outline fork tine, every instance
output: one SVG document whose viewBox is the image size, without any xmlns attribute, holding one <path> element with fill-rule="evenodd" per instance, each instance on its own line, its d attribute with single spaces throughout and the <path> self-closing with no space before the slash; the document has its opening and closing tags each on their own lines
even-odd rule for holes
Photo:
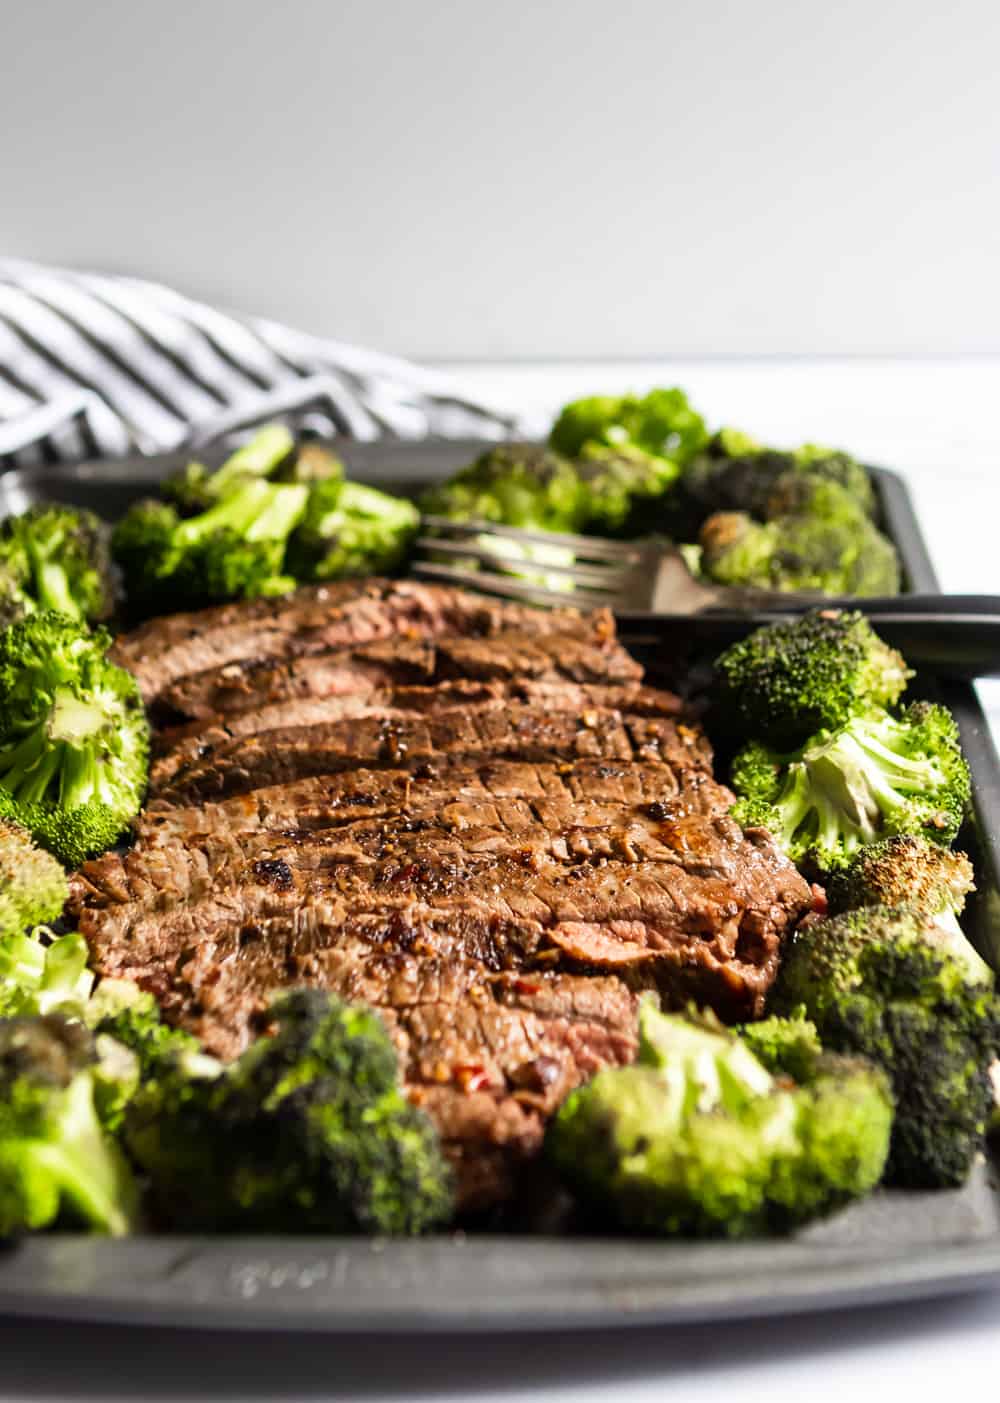
<svg viewBox="0 0 1000 1403">
<path fill-rule="evenodd" d="M 419 561 L 412 568 L 412 573 L 418 577 L 451 583 L 480 592 L 495 594 L 529 603 L 553 607 L 586 607 L 612 603 L 615 597 L 612 592 L 586 591 L 552 591 L 510 577 L 481 572 L 466 571 L 449 566 Z"/>
<path fill-rule="evenodd" d="M 626 584 L 633 568 L 611 564 L 586 566 L 575 563 L 566 564 L 536 559 L 526 559 L 505 554 L 499 549 L 492 551 L 486 543 L 446 541 L 431 537 L 419 537 L 415 543 L 415 549 L 432 557 L 436 554 L 456 557 L 463 560 L 475 560 L 491 567 L 502 567 L 506 570 L 516 570 L 518 574 L 529 573 L 565 576 L 580 587 L 618 592 Z"/>
<path fill-rule="evenodd" d="M 636 542 L 619 542 L 588 536 L 508 526 L 482 520 L 459 522 L 446 518 L 429 515 L 422 518 L 422 525 L 433 530 L 465 537 L 486 534 L 521 542 L 565 547 L 593 559 L 605 559 L 623 564 L 638 563 L 642 553 Z"/>
</svg>

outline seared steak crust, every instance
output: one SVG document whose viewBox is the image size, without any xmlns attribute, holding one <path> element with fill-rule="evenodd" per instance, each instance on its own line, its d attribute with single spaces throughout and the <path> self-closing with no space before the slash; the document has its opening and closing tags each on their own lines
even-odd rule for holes
<svg viewBox="0 0 1000 1403">
<path fill-rule="evenodd" d="M 117 658 L 136 671 L 160 729 L 151 800 L 136 823 L 134 847 L 87 863 L 74 878 L 71 906 L 99 971 L 132 978 L 157 994 L 167 1018 L 191 1030 L 218 1056 L 234 1057 L 266 1027 L 269 997 L 280 987 L 310 983 L 378 1007 L 395 1041 L 408 1094 L 434 1117 L 457 1172 L 462 1207 L 483 1207 L 507 1198 L 541 1144 L 547 1119 L 570 1089 L 603 1065 L 627 1063 L 635 1054 L 637 996 L 651 989 L 670 1007 L 693 999 L 735 1019 L 757 1014 L 777 970 L 782 941 L 811 903 L 809 888 L 763 832 L 744 833 L 726 816 L 733 796 L 712 778 L 709 745 L 676 696 L 641 685 L 641 671 L 616 641 L 611 616 L 539 612 L 413 582 L 364 581 L 156 621 L 117 643 Z"/>
</svg>

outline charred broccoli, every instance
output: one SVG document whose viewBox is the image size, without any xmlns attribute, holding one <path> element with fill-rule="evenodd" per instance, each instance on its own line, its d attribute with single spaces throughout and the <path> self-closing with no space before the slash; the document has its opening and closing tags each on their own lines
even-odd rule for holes
<svg viewBox="0 0 1000 1403">
<path fill-rule="evenodd" d="M 361 484 L 328 477 L 311 486 L 303 517 L 290 539 L 285 568 L 299 580 L 324 581 L 359 575 L 391 573 L 403 564 L 419 525 L 419 514 L 413 503 Z"/>
<path fill-rule="evenodd" d="M 787 591 L 814 591 L 831 595 L 876 596 L 898 594 L 901 583 L 899 559 L 893 544 L 864 515 L 851 513 L 841 517 L 805 513 L 780 516 L 762 522 L 738 511 L 718 511 L 703 521 L 699 536 L 702 574 L 717 584 Z M 822 492 L 823 500 L 829 501 L 830 491 Z"/>
<path fill-rule="evenodd" d="M 679 486 L 679 500 L 686 513 L 689 529 L 695 530 L 712 511 L 741 512 L 760 519 L 766 517 L 768 502 L 776 484 L 790 475 L 832 483 L 846 493 L 860 511 L 872 518 L 875 512 L 875 495 L 869 475 L 862 465 L 845 453 L 808 444 L 791 452 L 769 448 L 739 431 L 724 428 L 712 436 L 704 448 L 686 467 Z"/>
<path fill-rule="evenodd" d="M 587 493 L 575 465 L 555 452 L 532 444 L 504 443 L 489 449 L 454 477 L 426 491 L 420 503 L 423 513 L 459 520 L 481 520 L 521 527 L 574 532 L 581 528 L 585 519 Z"/>
<path fill-rule="evenodd" d="M 965 966 L 927 936 L 926 916 L 909 908 L 867 907 L 801 928 L 787 950 L 770 1005 L 777 1015 L 800 1009 L 814 1022 L 825 1046 L 869 1058 L 884 1068 L 892 1083 L 896 1106 L 888 1170 L 892 1182 L 913 1187 L 951 1186 L 963 1182 L 981 1142 L 993 1100 L 987 1068 L 1000 1047 L 1000 1006 L 988 987 L 969 982 Z"/>
<path fill-rule="evenodd" d="M 149 1178 L 160 1211 L 175 1227 L 213 1231 L 361 1231 L 404 1234 L 418 1233 L 447 1220 L 451 1205 L 449 1177 L 431 1121 L 405 1099 L 398 1085 L 395 1052 L 382 1023 L 372 1010 L 344 1004 L 318 991 L 298 991 L 281 997 L 271 1008 L 277 1031 L 254 1044 L 237 1062 L 224 1069 L 208 1059 L 177 1056 L 162 1059 L 126 1109 L 124 1131 L 127 1147 Z"/>
<path fill-rule="evenodd" d="M 95 1047 L 91 1035 L 82 1024 L 53 1014 L 0 1021 L 0 1233 L 5 1236 L 66 1223 L 120 1236 L 135 1225 L 137 1195 L 131 1172 L 112 1139 L 103 1130 L 95 1105 Z"/>
<path fill-rule="evenodd" d="M 116 603 L 116 578 L 110 550 L 110 528 L 92 512 L 68 505 L 53 503 L 34 507 L 0 522 L 0 566 L 3 572 L 2 590 L 8 621 L 37 609 L 56 611 L 76 620 L 101 621 L 112 616 Z"/>
<path fill-rule="evenodd" d="M 0 819 L 0 960 L 7 941 L 17 940 L 29 928 L 54 922 L 60 917 L 68 895 L 68 885 L 62 866 L 51 854 L 36 847 L 28 831 L 15 823 Z"/>
<path fill-rule="evenodd" d="M 974 889 L 972 865 L 966 855 L 932 844 L 920 836 L 898 835 L 861 849 L 848 868 L 834 875 L 828 887 L 829 908 L 833 914 L 868 906 L 897 907 L 907 905 L 919 911 L 932 926 L 927 935 L 964 965 L 970 981 L 992 983 L 994 974 L 963 934 L 958 918 L 968 894 Z"/>
<path fill-rule="evenodd" d="M 740 750 L 733 761 L 731 783 L 739 798 L 731 814 L 744 827 L 767 827 L 793 860 L 826 874 L 848 865 L 859 849 L 882 838 L 900 834 L 920 834 L 946 848 L 956 836 L 970 799 L 970 772 L 962 754 L 956 723 L 946 708 L 928 703 L 914 703 L 897 718 L 878 711 L 854 716 L 837 730 L 818 732 L 796 751 L 780 753 L 755 740 Z"/>
<path fill-rule="evenodd" d="M 123 571 L 130 603 L 144 610 L 174 611 L 178 608 L 286 592 L 294 588 L 295 581 L 284 572 L 286 542 L 305 511 L 309 490 L 305 484 L 277 484 L 253 477 L 238 481 L 216 502 L 195 516 L 182 517 L 173 505 L 150 498 L 134 504 L 114 527 L 112 542 L 114 554 Z"/>
<path fill-rule="evenodd" d="M 794 1085 L 784 1064 L 777 1080 L 747 1043 L 709 1017 L 662 1015 L 644 1000 L 640 1013 L 640 1053 L 636 1066 L 604 1069 L 567 1099 L 550 1127 L 546 1149 L 552 1162 L 596 1216 L 630 1229 L 662 1234 L 743 1236 L 772 1229 L 786 1229 L 870 1191 L 881 1179 L 889 1144 L 893 1107 L 885 1076 L 868 1062 L 824 1055 L 811 1037 L 794 1028 L 797 1056 L 783 1055 L 803 1080 Z"/>
<path fill-rule="evenodd" d="M 110 847 L 139 809 L 147 781 L 149 729 L 136 679 L 106 658 L 112 639 L 103 628 L 92 632 L 62 615 L 46 612 L 31 615 L 0 634 L 0 818 L 21 824 L 44 847 L 71 866 Z"/>
<path fill-rule="evenodd" d="M 551 430 L 549 442 L 552 449 L 569 458 L 581 457 L 594 446 L 635 449 L 676 465 L 671 476 L 676 478 L 678 466 L 687 461 L 705 442 L 707 436 L 703 419 L 691 407 L 685 394 L 679 388 L 656 388 L 644 395 L 596 396 L 579 399 L 564 406 Z"/>
<path fill-rule="evenodd" d="M 271 478 L 288 462 L 295 449 L 295 441 L 288 428 L 280 424 L 272 424 L 261 429 L 246 443 L 229 456 L 220 467 L 213 470 L 196 461 L 190 463 L 179 473 L 167 479 L 162 486 L 163 494 L 185 515 L 203 512 L 252 480 Z"/>
<path fill-rule="evenodd" d="M 840 727 L 858 712 L 893 705 L 900 697 L 911 674 L 900 654 L 881 642 L 862 613 L 819 609 L 796 619 L 758 629 L 720 655 L 715 662 L 716 692 L 720 712 L 734 728 L 774 745 L 792 746 L 821 730 Z"/>
</svg>

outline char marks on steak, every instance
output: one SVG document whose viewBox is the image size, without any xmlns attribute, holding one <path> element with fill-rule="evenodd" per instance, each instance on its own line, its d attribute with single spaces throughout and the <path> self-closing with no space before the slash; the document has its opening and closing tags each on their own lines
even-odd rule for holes
<svg viewBox="0 0 1000 1403">
<path fill-rule="evenodd" d="M 363 581 L 160 620 L 118 641 L 115 655 L 137 673 L 159 732 L 151 800 L 136 824 L 134 848 L 87 863 L 73 879 L 71 907 L 101 973 L 130 977 L 157 994 L 167 1019 L 191 1030 L 217 1055 L 233 1058 L 266 1026 L 269 996 L 279 987 L 312 984 L 377 1006 L 394 1037 L 408 1094 L 434 1117 L 456 1169 L 462 1208 L 502 1202 L 541 1145 L 546 1120 L 570 1089 L 603 1065 L 627 1063 L 635 1054 L 637 997 L 650 988 L 670 1007 L 693 999 L 735 1019 L 758 1013 L 776 972 L 782 940 L 812 903 L 808 887 L 763 832 L 744 833 L 726 816 L 732 795 L 712 777 L 708 742 L 674 695 L 642 686 L 641 671 L 617 642 L 610 615 L 535 611 L 415 582 Z"/>
</svg>

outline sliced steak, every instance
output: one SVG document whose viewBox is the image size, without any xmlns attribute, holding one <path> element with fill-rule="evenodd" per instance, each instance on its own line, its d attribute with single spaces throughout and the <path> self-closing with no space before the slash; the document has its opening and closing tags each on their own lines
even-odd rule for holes
<svg viewBox="0 0 1000 1403">
<path fill-rule="evenodd" d="M 429 638 L 455 633 L 489 636 L 508 630 L 547 633 L 573 628 L 581 616 L 574 610 L 548 612 L 486 599 L 469 593 L 408 581 L 365 580 L 307 587 L 276 599 L 261 599 L 153 620 L 115 642 L 114 659 L 137 675 L 146 703 L 155 706 L 164 690 L 180 678 L 246 660 L 291 659 L 394 637 Z"/>
<path fill-rule="evenodd" d="M 249 659 L 230 663 L 182 678 L 159 692 L 159 709 L 172 721 L 205 720 L 310 697 L 369 695 L 397 687 L 466 678 L 481 680 L 567 680 L 581 682 L 632 683 L 641 679 L 641 669 L 616 641 L 604 615 L 573 619 L 552 635 L 507 631 L 494 636 L 427 639 L 398 638 L 293 659 Z"/>
<path fill-rule="evenodd" d="M 200 807 L 178 806 L 155 800 L 135 822 L 136 850 L 176 842 L 200 846 L 204 835 L 226 838 L 276 830 L 299 831 L 335 827 L 369 817 L 402 821 L 436 811 L 452 827 L 481 823 L 483 812 L 506 810 L 512 804 L 527 804 L 541 821 L 559 822 L 570 808 L 577 815 L 601 806 L 613 809 L 645 807 L 650 816 L 664 820 L 694 813 L 709 815 L 728 811 L 734 796 L 702 769 L 673 769 L 661 763 L 617 763 L 586 761 L 564 764 L 492 760 L 470 763 L 451 756 L 416 769 L 355 770 L 269 787 Z"/>
<path fill-rule="evenodd" d="M 226 717 L 207 727 L 202 723 L 161 733 L 155 743 L 149 782 L 154 792 L 167 788 L 185 768 L 197 764 L 232 740 L 278 730 L 314 726 L 353 718 L 378 717 L 382 723 L 408 721 L 423 715 L 446 714 L 458 708 L 498 707 L 511 702 L 552 710 L 584 713 L 593 708 L 620 710 L 643 716 L 677 717 L 683 713 L 683 704 L 674 694 L 634 684 L 582 684 L 568 681 L 460 680 L 429 686 L 410 686 L 365 696 L 337 696 L 290 701 Z"/>
<path fill-rule="evenodd" d="M 364 862 L 314 844 L 277 846 L 264 858 L 234 850 L 215 871 L 189 848 L 156 848 L 145 855 L 145 865 L 111 857 L 85 868 L 75 896 L 77 919 L 102 973 L 146 978 L 209 938 L 235 952 L 249 939 L 270 950 L 273 925 L 289 925 L 302 937 L 298 954 L 335 944 L 349 931 L 380 943 L 389 931 L 442 957 L 475 958 L 491 968 L 534 968 L 540 961 L 596 968 L 645 971 L 672 1003 L 694 998 L 733 1018 L 758 1014 L 777 967 L 781 938 L 812 903 L 810 888 L 761 832 L 748 842 L 731 819 L 686 818 L 660 827 L 660 861 L 604 860 L 569 866 L 530 846 L 503 855 L 477 850 L 465 834 L 396 834 L 393 853 L 381 856 L 374 836 Z"/>
<path fill-rule="evenodd" d="M 710 751 L 700 731 L 666 718 L 634 716 L 596 707 L 578 714 L 502 702 L 479 708 L 456 708 L 445 715 L 393 720 L 376 717 L 349 719 L 311 726 L 287 727 L 209 747 L 198 762 L 177 774 L 163 793 L 173 801 L 197 803 L 310 776 L 331 774 L 357 767 L 368 768 L 429 765 L 445 756 L 462 756 L 468 759 L 590 759 L 614 761 L 657 760 L 676 768 L 710 769 Z"/>
</svg>

